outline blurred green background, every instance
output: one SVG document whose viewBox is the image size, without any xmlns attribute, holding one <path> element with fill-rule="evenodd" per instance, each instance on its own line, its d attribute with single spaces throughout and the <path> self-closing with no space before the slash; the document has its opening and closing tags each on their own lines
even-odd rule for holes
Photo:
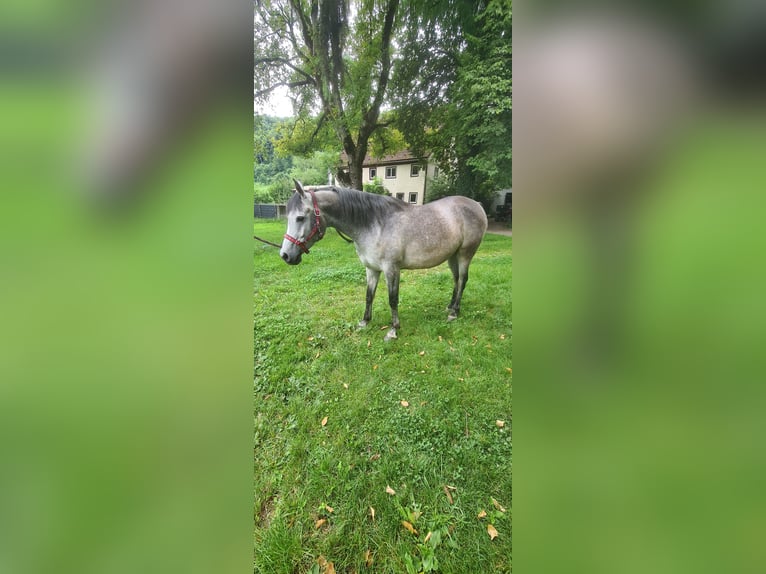
<svg viewBox="0 0 766 574">
<path fill-rule="evenodd" d="M 86 200 L 74 161 L 93 118 L 93 104 L 82 76 L 87 72 L 82 56 L 98 51 L 99 20 L 125 7 L 112 2 L 87 12 L 88 3 L 19 2 L 3 5 L 0 21 L 0 171 L 2 175 L 0 215 L 0 572 L 244 572 L 252 568 L 252 236 L 252 105 L 247 91 L 212 101 L 170 153 L 121 207 L 100 207 Z M 245 23 L 240 35 L 247 55 L 251 30 Z M 239 70 L 247 85 L 250 69 Z"/>
</svg>

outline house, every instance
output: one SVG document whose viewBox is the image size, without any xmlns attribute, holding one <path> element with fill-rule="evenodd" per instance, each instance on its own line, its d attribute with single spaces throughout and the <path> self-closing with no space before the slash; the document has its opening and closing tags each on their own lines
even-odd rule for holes
<svg viewBox="0 0 766 574">
<path fill-rule="evenodd" d="M 420 205 L 424 203 L 427 181 L 435 177 L 438 173 L 438 167 L 427 158 L 417 157 L 405 150 L 379 158 L 374 158 L 368 155 L 363 162 L 363 184 L 372 183 L 375 178 L 379 178 L 385 188 L 389 191 L 390 195 L 408 203 Z M 342 164 L 347 164 L 347 155 L 343 152 L 340 157 Z"/>
</svg>

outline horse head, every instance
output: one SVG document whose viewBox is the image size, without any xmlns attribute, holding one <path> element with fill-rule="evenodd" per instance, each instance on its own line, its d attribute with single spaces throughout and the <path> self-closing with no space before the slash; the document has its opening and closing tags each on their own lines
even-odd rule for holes
<svg viewBox="0 0 766 574">
<path fill-rule="evenodd" d="M 311 246 L 324 236 L 319 209 L 314 191 L 310 188 L 306 191 L 298 180 L 294 180 L 296 187 L 295 192 L 289 201 L 287 207 L 287 228 L 280 251 L 280 255 L 285 262 L 291 265 L 296 265 L 300 263 L 304 253 L 308 254 Z"/>
</svg>

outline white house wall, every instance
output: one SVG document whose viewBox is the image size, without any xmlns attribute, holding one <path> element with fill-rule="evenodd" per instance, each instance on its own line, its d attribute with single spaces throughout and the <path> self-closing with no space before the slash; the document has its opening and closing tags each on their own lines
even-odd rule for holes
<svg viewBox="0 0 766 574">
<path fill-rule="evenodd" d="M 399 194 L 403 194 L 403 200 L 410 203 L 410 194 L 416 194 L 417 199 L 416 203 L 422 206 L 424 199 L 424 191 L 426 176 L 426 170 L 421 167 L 418 176 L 411 176 L 412 163 L 401 163 L 393 165 L 364 166 L 363 179 L 365 183 L 371 182 L 373 178 L 370 178 L 370 169 L 371 167 L 377 170 L 376 177 L 380 178 L 383 185 L 395 198 Z M 387 167 L 396 167 L 396 178 L 390 178 L 385 177 Z"/>
</svg>

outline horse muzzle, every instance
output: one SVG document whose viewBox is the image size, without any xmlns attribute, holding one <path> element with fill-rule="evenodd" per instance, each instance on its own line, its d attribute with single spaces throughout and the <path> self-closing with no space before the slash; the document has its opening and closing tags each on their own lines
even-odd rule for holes
<svg viewBox="0 0 766 574">
<path fill-rule="evenodd" d="M 298 252 L 296 256 L 292 256 L 283 250 L 280 254 L 281 258 L 289 265 L 296 265 L 302 262 L 302 253 Z"/>
</svg>

